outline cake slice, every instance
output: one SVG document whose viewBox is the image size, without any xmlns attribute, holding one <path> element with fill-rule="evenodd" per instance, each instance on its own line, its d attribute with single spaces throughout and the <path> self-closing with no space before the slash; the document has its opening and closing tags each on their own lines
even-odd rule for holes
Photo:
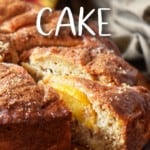
<svg viewBox="0 0 150 150">
<path fill-rule="evenodd" d="M 65 103 L 72 112 L 73 116 L 72 121 L 72 140 L 76 143 L 87 147 L 93 150 L 141 150 L 150 138 L 150 92 L 146 89 L 142 87 L 131 87 L 126 85 L 120 86 L 101 85 L 96 82 L 90 80 L 74 77 L 65 77 L 47 76 L 41 82 L 46 85 L 53 87 L 59 94 L 62 98 Z"/>
<path fill-rule="evenodd" d="M 29 149 L 36 150 L 70 150 L 70 113 L 58 96 L 51 88 L 42 86 L 43 85 L 37 85 L 31 77 L 22 67 L 12 64 L 0 63 L 0 150 L 25 150 Z"/>
</svg>

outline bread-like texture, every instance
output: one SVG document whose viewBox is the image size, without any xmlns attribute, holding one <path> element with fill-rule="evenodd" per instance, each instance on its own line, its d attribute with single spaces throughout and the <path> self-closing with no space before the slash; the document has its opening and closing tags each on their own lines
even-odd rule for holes
<svg viewBox="0 0 150 150">
<path fill-rule="evenodd" d="M 109 51 L 108 49 L 95 48 L 91 49 L 85 48 L 72 48 L 56 47 L 52 47 L 50 48 L 36 48 L 32 49 L 29 55 L 29 63 L 23 64 L 26 69 L 35 74 L 34 72 L 42 76 L 48 74 L 60 76 L 76 76 L 94 80 L 98 81 L 101 83 L 105 84 L 110 83 L 118 85 L 125 83 L 125 84 L 134 85 L 136 84 L 137 80 L 138 71 L 134 68 L 131 66 L 119 56 L 116 55 L 113 51 Z"/>
<path fill-rule="evenodd" d="M 59 87 L 64 86 L 69 86 L 77 89 L 84 93 L 87 97 L 92 107 L 91 107 L 96 114 L 96 120 L 92 128 L 87 127 L 83 122 L 79 122 L 77 117 L 75 122 L 74 120 L 72 125 L 73 129 L 72 131 L 73 133 L 73 141 L 80 144 L 88 145 L 91 149 L 96 150 L 141 150 L 150 138 L 150 92 L 146 88 L 138 86 L 133 87 L 125 85 L 121 86 L 100 85 L 96 82 L 90 80 L 74 77 L 62 77 L 48 76 L 44 78 L 43 83 L 51 86 L 59 92 Z M 72 93 L 70 92 L 66 93 L 66 95 Z M 82 106 L 82 99 L 78 99 L 80 100 Z M 90 120 L 90 115 L 87 115 Z M 75 98 L 78 95 L 74 95 Z"/>
<path fill-rule="evenodd" d="M 19 0 L 7 0 L 0 4 L 0 61 L 16 63 L 22 64 L 29 72 L 34 74 L 37 81 L 47 74 L 57 76 L 53 79 L 48 80 L 54 82 L 63 82 L 77 88 L 81 93 L 77 92 L 76 97 L 88 97 L 89 101 L 96 116 L 97 120 L 94 126 L 90 127 L 78 121 L 73 121 L 72 125 L 73 141 L 83 145 L 88 145 L 95 150 L 123 150 L 140 150 L 146 142 L 150 139 L 149 134 L 150 125 L 149 124 L 150 117 L 149 116 L 149 92 L 145 89 L 141 87 L 131 87 L 127 85 L 142 84 L 136 81 L 141 79 L 137 71 L 122 59 L 119 55 L 118 49 L 111 41 L 106 38 L 93 37 L 86 33 L 79 37 L 72 35 L 70 28 L 62 28 L 57 38 L 54 34 L 57 22 L 61 12 L 59 11 L 54 11 L 51 13 L 45 13 L 42 19 L 42 23 L 43 27 L 46 31 L 53 30 L 52 35 L 45 37 L 39 34 L 35 25 L 37 14 L 41 7 L 30 3 Z M 59 101 L 59 96 L 50 88 L 42 84 L 36 85 L 32 78 L 24 70 L 18 66 L 7 64 L 2 64 L 0 72 L 1 77 L 0 82 L 1 95 L 0 100 L 0 107 L 2 107 L 2 115 L 0 115 L 0 124 L 1 128 L 0 137 L 0 149 L 39 149 L 62 150 L 69 150 L 70 146 L 70 133 L 69 128 L 70 114 L 62 101 Z M 77 78 L 69 79 L 62 79 L 59 81 L 59 75 L 73 76 L 77 76 L 89 79 L 89 80 Z M 89 111 L 90 106 L 85 114 L 89 114 L 88 118 L 91 119 Z M 68 23 L 68 18 L 64 18 L 64 23 Z M 99 83 L 90 80 L 100 81 Z M 77 18 L 74 22 L 77 23 Z M 99 85 L 100 83 L 106 85 Z"/>
<path fill-rule="evenodd" d="M 38 150 L 36 149 L 43 150 L 47 149 L 52 150 L 70 150 L 70 113 L 58 96 L 52 89 L 48 87 L 44 87 L 43 85 L 37 85 L 32 78 L 22 67 L 12 64 L 0 63 L 0 149 L 5 150 L 15 150 L 17 149 L 22 150 L 27 149 Z"/>
</svg>

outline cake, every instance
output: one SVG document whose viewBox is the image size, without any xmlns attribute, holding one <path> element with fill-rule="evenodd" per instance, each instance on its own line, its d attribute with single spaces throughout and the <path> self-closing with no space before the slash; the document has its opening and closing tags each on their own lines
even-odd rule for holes
<svg viewBox="0 0 150 150">
<path fill-rule="evenodd" d="M 21 67 L 17 65 L 5 63 L 0 63 L 0 149 L 7 150 L 14 150 L 18 149 L 22 150 L 27 149 L 37 150 L 35 149 L 43 150 L 47 149 L 52 150 L 70 150 L 70 112 L 60 100 L 58 95 L 51 88 L 45 87 L 41 85 L 37 85 L 29 74 Z"/>
<path fill-rule="evenodd" d="M 6 150 L 25 149 L 38 149 L 43 150 L 47 149 L 54 150 L 86 149 L 97 150 L 141 150 L 150 139 L 150 97 L 149 85 L 139 71 L 122 58 L 117 47 L 110 39 L 97 36 L 91 36 L 86 30 L 82 36 L 73 36 L 69 27 L 61 29 L 59 34 L 56 38 L 53 31 L 49 36 L 43 36 L 39 34 L 35 24 L 37 15 L 39 11 L 42 7 L 22 0 L 6 0 L 2 3 L 0 0 L 0 108 L 0 124 L 1 128 L 0 137 L 0 149 Z M 55 31 L 56 27 L 61 11 L 55 11 L 51 13 L 44 13 L 42 20 L 43 29 L 47 31 L 51 29 Z M 89 21 L 88 24 L 96 33 L 97 31 L 94 21 Z M 64 24 L 69 22 L 68 17 L 64 16 Z M 75 24 L 79 17 L 74 16 Z"/>
</svg>

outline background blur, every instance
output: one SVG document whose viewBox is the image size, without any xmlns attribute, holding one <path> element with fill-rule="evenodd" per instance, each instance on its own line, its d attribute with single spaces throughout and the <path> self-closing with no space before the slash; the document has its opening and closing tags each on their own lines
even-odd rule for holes
<svg viewBox="0 0 150 150">
<path fill-rule="evenodd" d="M 71 8 L 72 12 L 78 15 L 79 9 L 82 5 L 85 9 L 85 13 L 88 13 L 92 8 L 107 7 L 111 8 L 111 11 L 106 11 L 108 12 L 104 14 L 105 20 L 110 23 L 109 24 L 105 30 L 106 33 L 111 33 L 113 41 L 117 44 L 122 53 L 122 56 L 129 62 L 136 67 L 142 71 L 146 73 L 150 73 L 150 0 L 73 0 L 29 0 L 27 1 L 32 1 L 40 4 L 44 6 L 48 6 L 52 8 L 58 9 L 62 9 L 67 6 Z M 97 17 L 95 12 L 95 17 L 93 14 L 93 19 L 97 20 Z"/>
</svg>

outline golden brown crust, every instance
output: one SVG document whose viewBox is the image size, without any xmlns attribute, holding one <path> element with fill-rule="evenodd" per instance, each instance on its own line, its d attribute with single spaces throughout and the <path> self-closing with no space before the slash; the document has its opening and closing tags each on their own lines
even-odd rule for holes
<svg viewBox="0 0 150 150">
<path fill-rule="evenodd" d="M 41 93 L 39 88 L 37 86 L 33 80 L 23 68 L 16 65 L 10 64 L 1 63 L 0 66 L 0 87 L 1 89 L 0 94 L 2 99 L 1 100 L 0 105 L 2 106 L 6 104 L 6 102 L 8 106 L 18 101 L 19 102 L 25 101 L 29 102 L 35 99 L 41 99 L 40 93 Z M 20 97 L 21 93 L 24 93 L 25 98 L 24 96 Z M 34 93 L 34 95 L 31 95 L 31 93 Z"/>
<path fill-rule="evenodd" d="M 31 4 L 24 1 L 16 0 L 6 0 L 1 3 L 0 4 L 1 11 L 0 12 L 0 24 L 5 21 L 9 19 L 10 19 L 10 18 L 23 13 L 28 11 L 32 9 L 32 5 Z"/>
<path fill-rule="evenodd" d="M 59 108 L 60 104 L 58 102 L 58 109 L 56 105 L 53 109 L 49 110 L 48 107 L 50 105 L 56 101 L 58 101 L 59 98 L 56 93 L 52 92 L 52 90 L 48 88 L 49 89 L 45 88 L 45 91 L 43 90 L 38 86 L 37 86 L 31 77 L 23 68 L 16 65 L 11 64 L 7 64 L 1 63 L 0 66 L 0 89 L 1 89 L 0 93 L 1 97 L 0 106 L 4 113 L 1 114 L 0 123 L 2 124 L 6 124 L 10 122 L 12 123 L 14 122 L 15 123 L 23 121 L 27 121 L 27 120 L 32 118 L 31 122 L 35 120 L 39 119 L 42 117 L 46 118 L 47 117 L 50 119 L 52 117 L 50 111 L 55 111 L 53 118 L 58 117 L 62 118 L 63 116 L 66 117 L 68 116 L 68 112 L 66 111 L 65 107 L 61 109 Z M 46 107 L 46 110 L 41 108 Z"/>
<path fill-rule="evenodd" d="M 109 54 L 110 53 L 106 54 L 101 54 L 96 57 L 90 62 L 87 64 L 86 68 L 89 73 L 94 76 L 100 80 L 100 82 L 106 82 L 106 83 L 110 81 L 111 82 L 113 82 L 118 85 L 121 83 L 125 83 L 131 85 L 135 85 L 137 79 L 136 79 L 138 71 L 134 68 L 131 66 L 121 58 L 113 54 Z M 101 78 L 102 75 L 102 80 Z"/>
<path fill-rule="evenodd" d="M 29 25 L 33 25 L 35 23 L 38 11 L 32 10 L 30 10 L 30 11 L 15 17 L 11 19 L 6 21 L 0 25 L 0 32 L 3 33 L 10 33 L 14 32 L 18 29 L 25 26 Z"/>
<path fill-rule="evenodd" d="M 29 125 L 28 123 L 22 124 L 12 124 L 4 126 L 1 126 L 0 131 L 0 149 L 7 150 L 15 150 L 17 149 L 22 150 L 27 149 L 38 150 L 36 149 L 43 150 L 47 150 L 45 149 L 52 150 L 70 150 L 70 133 L 68 132 L 70 128 L 70 122 L 58 121 L 56 119 L 55 124 L 52 122 L 46 122 L 42 121 L 37 123 L 38 124 L 33 124 Z M 57 133 L 57 136 L 53 136 L 56 135 Z M 61 127 L 60 125 L 61 123 Z"/>
<path fill-rule="evenodd" d="M 0 63 L 0 108 L 1 112 L 0 117 L 0 125 L 1 129 L 0 136 L 0 149 L 8 150 L 9 149 L 15 150 L 16 149 L 38 149 L 42 150 L 46 149 L 55 150 L 61 150 L 63 149 L 70 150 L 70 113 L 58 96 L 55 91 L 48 87 L 44 87 L 41 85 L 38 86 L 31 77 L 22 67 L 12 64 Z M 57 136 L 53 135 L 57 132 Z"/>
</svg>

